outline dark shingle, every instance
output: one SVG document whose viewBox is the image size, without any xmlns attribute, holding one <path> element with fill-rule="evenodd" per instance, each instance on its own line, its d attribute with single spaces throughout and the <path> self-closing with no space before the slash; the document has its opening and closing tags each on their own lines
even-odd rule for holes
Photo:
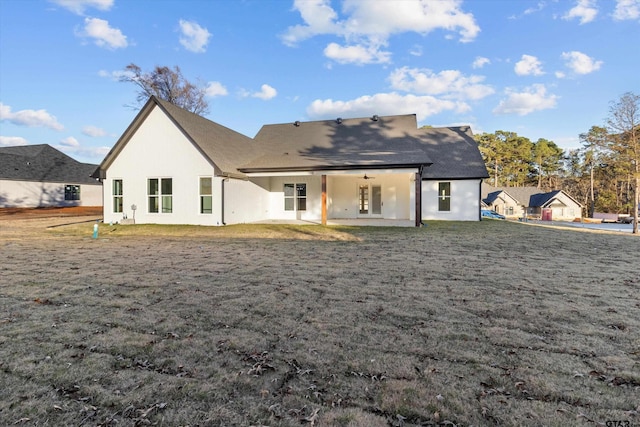
<svg viewBox="0 0 640 427">
<path fill-rule="evenodd" d="M 486 167 L 469 126 L 430 128 L 418 129 L 423 149 L 433 161 L 433 165 L 424 169 L 423 179 L 475 179 L 488 178 Z"/>
<path fill-rule="evenodd" d="M 100 185 L 91 175 L 98 166 L 79 162 L 47 144 L 41 144 L 0 148 L 0 179 L 41 182 L 51 182 Z"/>
<path fill-rule="evenodd" d="M 378 167 L 428 164 L 432 161 L 421 146 L 421 142 L 415 131 L 416 127 L 415 115 L 387 116 L 374 118 L 358 118 L 339 120 L 329 120 L 267 125 L 263 126 L 254 138 L 258 143 L 262 154 L 244 165 L 239 169 L 248 172 L 287 170 L 313 170 L 339 168 L 373 168 Z"/>
</svg>

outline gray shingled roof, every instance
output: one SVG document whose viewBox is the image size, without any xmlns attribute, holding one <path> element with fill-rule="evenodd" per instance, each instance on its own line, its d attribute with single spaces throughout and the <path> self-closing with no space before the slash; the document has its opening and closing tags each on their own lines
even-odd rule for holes
<svg viewBox="0 0 640 427">
<path fill-rule="evenodd" d="M 254 140 L 233 130 L 176 106 L 164 100 L 156 99 L 158 103 L 175 121 L 197 145 L 222 173 L 228 173 L 237 174 L 239 165 L 246 163 L 256 155 L 257 145 Z"/>
<path fill-rule="evenodd" d="M 30 145 L 7 147 L 0 147 L 0 179 L 39 182 L 51 182 L 75 184 L 88 184 L 101 185 L 91 175 L 96 169 L 97 165 L 79 162 L 47 144 Z"/>
<path fill-rule="evenodd" d="M 417 130 L 423 149 L 433 161 L 433 165 L 424 169 L 423 179 L 480 179 L 489 177 L 476 141 L 469 126 L 460 127 L 426 128 Z"/>
<path fill-rule="evenodd" d="M 529 207 L 542 207 L 555 197 L 561 190 L 552 191 L 552 192 L 536 194 L 531 196 L 529 202 Z"/>
<path fill-rule="evenodd" d="M 427 166 L 424 170 L 424 179 L 450 179 L 483 178 L 488 176 L 477 145 L 468 127 L 417 129 L 416 115 L 381 116 L 336 120 L 329 120 L 268 125 L 263 126 L 253 139 L 152 96 L 101 164 L 100 169 L 105 170 L 156 105 L 162 109 L 216 168 L 216 173 L 237 175 L 245 173 L 258 172 L 391 168 Z"/>
<path fill-rule="evenodd" d="M 522 206 L 528 206 L 529 201 L 531 197 L 535 194 L 539 194 L 540 190 L 536 187 L 529 186 L 525 187 L 494 187 L 488 184 L 483 183 L 481 189 L 481 197 L 483 200 L 486 199 L 489 194 L 498 191 L 504 191 L 519 202 Z"/>
<path fill-rule="evenodd" d="M 372 118 L 343 119 L 340 123 L 336 120 L 291 123 L 263 126 L 254 139 L 263 146 L 266 153 L 238 169 L 246 172 L 288 170 L 394 167 L 428 165 L 424 170 L 424 179 L 459 179 L 488 177 L 484 163 L 469 127 L 435 128 L 417 129 L 416 115 L 379 116 L 376 121 Z"/>
<path fill-rule="evenodd" d="M 422 148 L 416 132 L 416 122 L 415 115 L 387 116 L 374 118 L 358 118 L 339 120 L 330 120 L 267 125 L 263 126 L 254 138 L 259 144 L 263 154 L 238 169 L 246 172 L 262 172 L 267 171 L 372 168 L 398 166 L 414 166 L 431 163 L 431 159 Z"/>
</svg>

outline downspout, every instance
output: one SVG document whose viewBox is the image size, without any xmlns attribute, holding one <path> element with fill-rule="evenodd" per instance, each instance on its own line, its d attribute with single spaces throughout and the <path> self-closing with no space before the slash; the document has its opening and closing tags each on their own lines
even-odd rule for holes
<svg viewBox="0 0 640 427">
<path fill-rule="evenodd" d="M 480 179 L 479 186 L 479 191 L 478 195 L 479 199 L 478 212 L 478 221 L 481 221 L 482 219 L 482 179 Z"/>
<path fill-rule="evenodd" d="M 416 193 L 415 198 L 416 199 L 415 204 L 415 226 L 419 227 L 423 226 L 422 221 L 422 183 L 423 169 L 424 165 L 420 165 L 417 173 L 416 174 L 416 180 L 415 189 Z"/>
<path fill-rule="evenodd" d="M 221 179 L 221 223 L 223 226 L 226 225 L 225 218 L 225 212 L 224 208 L 225 204 L 225 181 L 228 181 L 228 177 Z"/>
</svg>

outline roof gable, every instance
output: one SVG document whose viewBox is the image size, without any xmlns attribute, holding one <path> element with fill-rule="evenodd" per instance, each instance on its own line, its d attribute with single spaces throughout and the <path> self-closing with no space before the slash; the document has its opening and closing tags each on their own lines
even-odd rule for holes
<svg viewBox="0 0 640 427">
<path fill-rule="evenodd" d="M 255 155 L 255 145 L 252 139 L 248 137 L 198 115 L 185 110 L 166 101 L 151 97 L 119 139 L 100 165 L 100 170 L 105 171 L 109 167 L 154 108 L 159 108 L 214 167 L 217 173 L 224 175 L 241 175 L 236 168 L 238 164 L 242 164 Z"/>
<path fill-rule="evenodd" d="M 486 198 L 483 198 L 482 201 L 489 205 L 493 204 L 496 200 L 500 199 L 506 202 L 506 198 L 512 199 L 510 200 L 515 203 L 519 203 L 518 200 L 511 196 L 510 194 L 503 190 L 498 190 L 493 192 L 492 192 L 487 195 Z"/>
<path fill-rule="evenodd" d="M 568 200 L 572 202 L 581 207 L 582 205 L 570 196 L 565 192 L 561 190 L 557 190 L 551 192 L 532 195 L 529 202 L 529 207 L 545 207 L 551 204 L 554 200 L 558 200 L 563 203 Z M 560 199 L 565 199 L 564 201 Z"/>
<path fill-rule="evenodd" d="M 86 184 L 98 184 L 91 176 L 97 165 L 79 162 L 47 144 L 29 145 L 0 148 L 0 179 L 41 182 L 52 182 Z"/>
</svg>

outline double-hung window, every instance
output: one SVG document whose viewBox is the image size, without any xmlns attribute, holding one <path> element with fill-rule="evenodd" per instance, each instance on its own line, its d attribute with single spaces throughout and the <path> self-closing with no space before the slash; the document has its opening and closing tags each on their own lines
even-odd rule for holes
<svg viewBox="0 0 640 427">
<path fill-rule="evenodd" d="M 113 198 L 113 213 L 123 213 L 123 179 L 114 179 L 113 182 L 112 194 Z"/>
<path fill-rule="evenodd" d="M 284 205 L 285 211 L 306 211 L 306 202 L 307 192 L 306 183 L 284 183 Z"/>
<path fill-rule="evenodd" d="M 79 201 L 80 199 L 80 185 L 65 185 L 65 201 Z"/>
<path fill-rule="evenodd" d="M 438 211 L 451 211 L 451 182 L 439 182 L 438 185 Z"/>
<path fill-rule="evenodd" d="M 200 205 L 200 214 L 212 214 L 212 177 L 201 177 L 199 183 Z"/>
<path fill-rule="evenodd" d="M 173 204 L 172 197 L 172 178 L 150 178 L 148 181 L 148 209 L 149 213 L 172 213 L 172 208 Z"/>
</svg>

